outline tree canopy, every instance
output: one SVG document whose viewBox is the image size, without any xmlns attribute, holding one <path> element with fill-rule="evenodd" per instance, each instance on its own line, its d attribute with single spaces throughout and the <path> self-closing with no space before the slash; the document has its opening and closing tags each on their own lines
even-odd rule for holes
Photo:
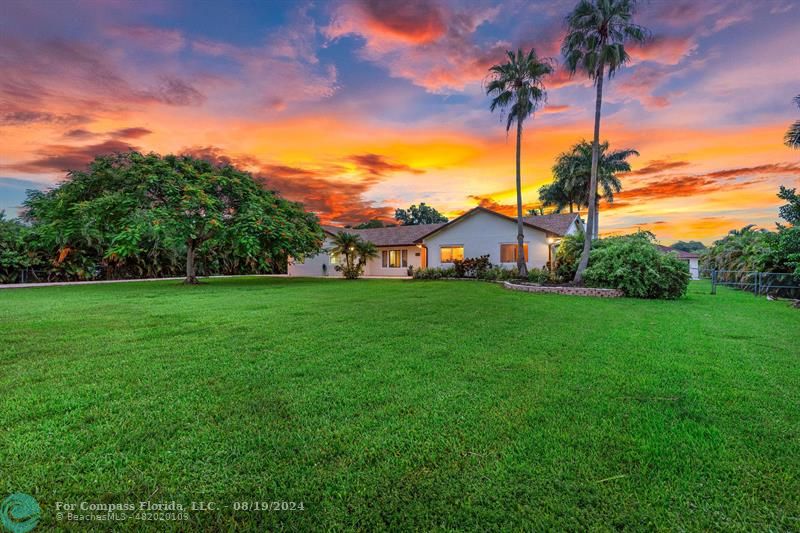
<svg viewBox="0 0 800 533">
<path fill-rule="evenodd" d="M 83 171 L 71 171 L 64 182 L 47 191 L 30 191 L 25 202 L 24 218 L 31 226 L 31 245 L 59 279 L 92 279 L 104 271 L 106 277 L 159 277 L 185 271 L 188 283 L 196 282 L 196 260 L 200 259 L 205 271 L 226 274 L 280 271 L 288 256 L 301 257 L 317 252 L 323 239 L 322 231 L 315 216 L 304 211 L 300 204 L 288 201 L 261 187 L 250 174 L 229 165 L 218 165 L 188 156 L 146 154 L 131 152 L 98 157 Z"/>
<path fill-rule="evenodd" d="M 403 225 L 411 225 L 430 224 L 447 222 L 448 218 L 443 215 L 434 208 L 422 202 L 418 205 L 412 205 L 407 209 L 396 209 L 395 214 L 395 219 L 399 221 Z"/>
<path fill-rule="evenodd" d="M 674 249 L 690 253 L 698 253 L 702 251 L 706 250 L 706 245 L 699 241 L 677 241 L 673 245 L 669 246 Z"/>
</svg>

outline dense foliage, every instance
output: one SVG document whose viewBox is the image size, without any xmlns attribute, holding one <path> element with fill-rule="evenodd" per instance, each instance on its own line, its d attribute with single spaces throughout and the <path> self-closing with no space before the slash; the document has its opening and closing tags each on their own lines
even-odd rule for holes
<svg viewBox="0 0 800 533">
<path fill-rule="evenodd" d="M 412 205 L 407 209 L 396 209 L 395 214 L 395 219 L 399 221 L 402 225 L 415 225 L 441 223 L 447 222 L 448 218 L 443 215 L 434 208 L 422 202 L 418 205 Z"/>
<path fill-rule="evenodd" d="M 322 232 L 315 216 L 304 211 L 300 204 L 284 200 L 272 192 L 261 189 L 251 175 L 228 165 L 220 166 L 190 157 L 129 152 L 96 158 L 85 171 L 71 171 L 64 182 L 47 191 L 30 191 L 25 202 L 25 220 L 30 226 L 23 234 L 31 272 L 40 280 L 110 279 L 172 276 L 185 272 L 188 283 L 196 282 L 196 272 L 227 274 L 281 272 L 289 256 L 302 257 L 317 252 L 322 241 Z"/>
<path fill-rule="evenodd" d="M 670 247 L 674 249 L 690 253 L 699 253 L 706 250 L 706 245 L 699 241 L 678 241 L 673 244 Z"/>
<path fill-rule="evenodd" d="M 17 220 L 7 220 L 4 212 L 0 211 L 0 283 L 11 283 L 16 281 L 20 271 L 30 267 L 37 262 L 35 254 L 31 254 L 26 243 L 30 230 Z"/>
<path fill-rule="evenodd" d="M 480 277 L 481 274 L 492 267 L 488 254 L 475 258 L 466 258 L 462 260 L 453 260 L 453 267 L 456 273 L 456 277 L 464 278 L 465 277 L 469 278 Z"/>
<path fill-rule="evenodd" d="M 723 282 L 737 283 L 740 288 L 749 289 L 755 281 L 752 276 L 754 272 L 767 273 L 764 285 L 800 285 L 800 206 L 800 198 L 794 189 L 780 187 L 778 197 L 788 202 L 779 209 L 780 217 L 790 225 L 777 224 L 775 231 L 756 229 L 752 224 L 738 230 L 732 230 L 723 238 L 714 242 L 712 246 L 701 255 L 700 263 L 703 269 L 718 270 L 718 279 Z M 795 290 L 774 291 L 780 295 L 796 297 L 800 296 L 800 291 Z"/>
<path fill-rule="evenodd" d="M 577 232 L 563 237 L 558 247 L 556 254 L 556 262 L 555 275 L 556 279 L 566 282 L 570 281 L 574 278 L 583 248 L 584 244 L 584 234 L 581 230 Z"/>
<path fill-rule="evenodd" d="M 685 295 L 690 279 L 690 275 L 687 263 L 678 259 L 675 254 L 665 254 L 659 251 L 654 244 L 654 236 L 648 232 L 638 232 L 634 234 L 607 238 L 596 241 L 591 252 L 589 266 L 585 272 L 584 280 L 587 285 L 620 289 L 628 297 L 674 299 Z"/>
</svg>

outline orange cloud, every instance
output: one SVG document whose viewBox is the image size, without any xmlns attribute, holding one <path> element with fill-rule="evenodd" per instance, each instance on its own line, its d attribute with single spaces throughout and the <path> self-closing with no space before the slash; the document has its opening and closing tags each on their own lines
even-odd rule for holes
<svg viewBox="0 0 800 533">
<path fill-rule="evenodd" d="M 652 38 L 642 45 L 630 46 L 629 52 L 634 62 L 650 61 L 667 65 L 676 65 L 685 57 L 689 55 L 696 50 L 697 45 L 692 37 L 660 35 Z"/>
</svg>

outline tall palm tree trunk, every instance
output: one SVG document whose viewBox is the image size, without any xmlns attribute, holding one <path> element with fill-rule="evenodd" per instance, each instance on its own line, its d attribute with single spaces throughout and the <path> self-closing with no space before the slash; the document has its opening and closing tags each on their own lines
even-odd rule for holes
<svg viewBox="0 0 800 533">
<path fill-rule="evenodd" d="M 589 189 L 587 224 L 583 250 L 574 280 L 575 283 L 582 281 L 583 273 L 588 266 L 589 256 L 591 249 L 592 239 L 595 232 L 595 222 L 597 190 L 597 177 L 599 154 L 599 142 L 604 64 L 601 62 L 599 66 L 596 85 L 596 104 L 591 169 Z"/>
<path fill-rule="evenodd" d="M 594 214 L 593 235 L 593 239 L 599 238 L 599 209 L 600 199 L 598 194 L 596 193 L 595 207 Z"/>
<path fill-rule="evenodd" d="M 517 208 L 517 227 L 518 231 L 517 238 L 518 243 L 517 258 L 517 265 L 520 277 L 527 277 L 528 272 L 525 260 L 524 247 L 524 236 L 522 206 L 521 183 L 521 147 L 522 125 L 522 120 L 518 117 L 517 124 L 516 155 L 516 186 Z"/>
</svg>

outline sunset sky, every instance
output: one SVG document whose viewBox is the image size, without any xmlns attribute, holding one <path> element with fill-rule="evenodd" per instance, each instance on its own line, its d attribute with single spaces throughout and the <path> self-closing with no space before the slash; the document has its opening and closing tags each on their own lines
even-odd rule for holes
<svg viewBox="0 0 800 533">
<path fill-rule="evenodd" d="M 490 113 L 482 86 L 490 65 L 503 59 L 504 49 L 534 46 L 539 54 L 559 61 L 559 70 L 547 81 L 548 103 L 527 123 L 523 143 L 523 200 L 537 206 L 537 188 L 550 181 L 554 156 L 592 133 L 594 91 L 584 77 L 568 78 L 559 53 L 564 18 L 575 1 L 508 1 L 360 0 L 336 2 L 220 1 L 4 1 L 0 10 L 0 208 L 15 216 L 26 189 L 48 187 L 98 154 L 128 149 L 195 154 L 228 159 L 258 175 L 287 198 L 302 201 L 325 222 L 355 223 L 374 218 L 391 218 L 396 208 L 424 201 L 452 216 L 479 204 L 509 212 L 514 202 L 514 138 L 505 134 L 503 116 Z M 630 50 L 634 60 L 606 86 L 601 137 L 615 148 L 634 148 L 640 152 L 613 207 L 601 206 L 601 233 L 650 228 L 664 243 L 684 238 L 710 241 L 750 222 L 770 229 L 777 219 L 777 185 L 800 185 L 800 152 L 782 145 L 783 134 L 800 113 L 791 98 L 800 93 L 800 2 L 789 0 L 654 0 L 643 3 L 637 20 L 655 35 L 648 45 Z"/>
</svg>

